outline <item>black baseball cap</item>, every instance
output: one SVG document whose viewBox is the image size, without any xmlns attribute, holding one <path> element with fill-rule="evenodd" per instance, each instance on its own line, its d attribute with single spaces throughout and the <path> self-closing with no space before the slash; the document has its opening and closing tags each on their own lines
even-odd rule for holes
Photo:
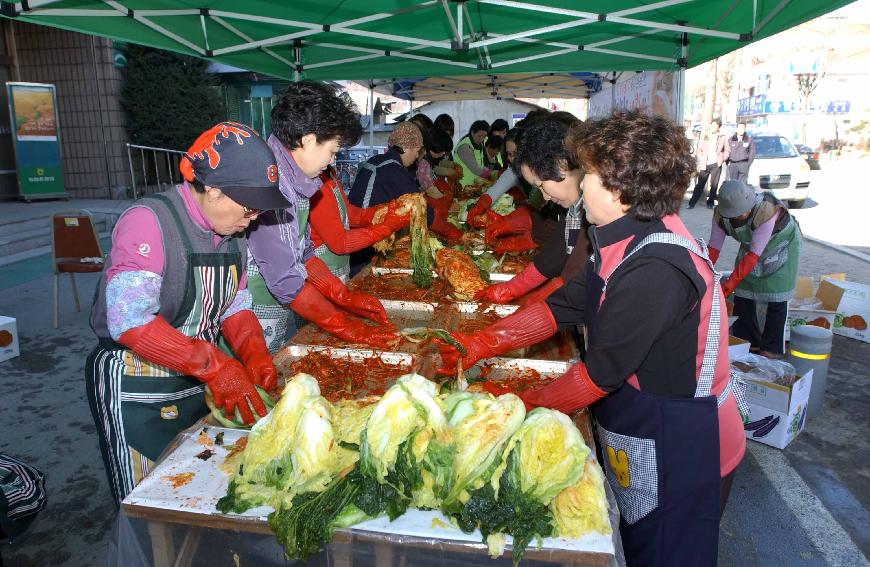
<svg viewBox="0 0 870 567">
<path fill-rule="evenodd" d="M 278 167 L 272 150 L 255 130 L 245 125 L 227 121 L 218 124 L 201 134 L 181 159 L 179 167 L 186 180 L 190 182 L 196 179 L 205 185 L 217 188 L 239 204 L 250 209 L 269 210 L 285 208 L 292 204 L 280 193 Z"/>
</svg>

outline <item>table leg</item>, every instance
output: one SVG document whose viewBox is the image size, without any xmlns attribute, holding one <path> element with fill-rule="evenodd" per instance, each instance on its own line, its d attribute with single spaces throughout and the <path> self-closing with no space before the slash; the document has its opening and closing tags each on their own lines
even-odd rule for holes
<svg viewBox="0 0 870 567">
<path fill-rule="evenodd" d="M 148 521 L 148 530 L 151 540 L 154 559 L 154 567 L 173 567 L 176 556 L 170 525 L 160 522 Z"/>
<path fill-rule="evenodd" d="M 386 543 L 375 543 L 374 546 L 375 564 L 379 567 L 392 567 L 394 558 L 394 548 L 392 544 Z"/>
<path fill-rule="evenodd" d="M 191 567 L 195 555 L 198 547 L 202 530 L 198 527 L 190 527 L 183 541 L 176 560 L 173 567 Z"/>
</svg>

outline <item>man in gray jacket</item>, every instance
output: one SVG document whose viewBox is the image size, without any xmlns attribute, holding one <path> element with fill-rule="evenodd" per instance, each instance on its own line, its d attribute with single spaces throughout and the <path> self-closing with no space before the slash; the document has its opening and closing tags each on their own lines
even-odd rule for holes
<svg viewBox="0 0 870 567">
<path fill-rule="evenodd" d="M 730 155 L 730 146 L 726 136 L 719 133 L 721 122 L 718 118 L 711 121 L 707 135 L 699 141 L 696 151 L 696 158 L 699 170 L 695 187 L 687 208 L 693 209 L 703 194 L 707 179 L 711 180 L 707 207 L 711 210 L 715 204 L 722 166 Z"/>
<path fill-rule="evenodd" d="M 748 172 L 751 165 L 755 158 L 756 148 L 754 141 L 745 131 L 746 127 L 745 124 L 738 124 L 736 132 L 728 141 L 730 152 L 730 158 L 728 161 L 728 179 L 733 179 L 746 183 L 748 178 Z"/>
</svg>

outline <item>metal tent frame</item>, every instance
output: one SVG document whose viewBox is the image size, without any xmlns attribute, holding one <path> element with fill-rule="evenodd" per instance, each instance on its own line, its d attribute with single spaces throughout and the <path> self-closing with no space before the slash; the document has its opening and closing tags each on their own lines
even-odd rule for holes
<svg viewBox="0 0 870 567">
<path fill-rule="evenodd" d="M 177 3 L 166 0 L 24 0 L 3 3 L 3 16 L 29 22 L 97 34 L 201 56 L 285 78 L 357 78 L 341 72 L 366 61 L 367 79 L 414 75 L 396 72 L 396 62 L 420 64 L 421 74 L 447 76 L 497 71 L 501 74 L 527 72 L 534 62 L 536 71 L 682 69 L 799 22 L 847 3 L 781 0 L 775 4 L 752 0 L 750 18 L 746 0 L 666 0 L 638 5 L 622 0 L 610 2 L 606 11 L 590 0 L 541 0 L 533 3 L 510 0 L 372 0 L 363 7 L 325 0 L 316 5 L 263 0 L 247 0 L 243 3 L 221 0 L 207 2 L 208 8 L 176 8 Z M 713 49 L 694 48 L 707 42 L 715 43 Z M 500 33 L 487 32 L 482 24 L 488 20 L 490 29 L 498 29 Z M 791 6 L 796 13 L 786 18 L 782 12 Z M 469 5 L 477 8 L 477 18 L 473 17 Z M 347 18 L 352 12 L 365 15 Z"/>
</svg>

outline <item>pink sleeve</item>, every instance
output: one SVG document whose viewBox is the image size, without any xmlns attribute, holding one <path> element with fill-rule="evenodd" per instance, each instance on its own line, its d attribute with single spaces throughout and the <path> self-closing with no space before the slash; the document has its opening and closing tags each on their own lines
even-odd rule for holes
<svg viewBox="0 0 870 567">
<path fill-rule="evenodd" d="M 105 275 L 107 282 L 119 272 L 134 271 L 146 271 L 163 276 L 164 254 L 162 236 L 157 219 L 152 210 L 142 207 L 132 207 L 123 213 L 113 230 L 112 247 L 109 253 L 111 264 Z"/>
<path fill-rule="evenodd" d="M 752 238 L 750 246 L 750 251 L 760 256 L 766 247 L 771 237 L 777 220 L 782 213 L 779 210 L 778 213 L 752 231 Z"/>
<path fill-rule="evenodd" d="M 708 245 L 710 248 L 714 248 L 721 251 L 726 237 L 726 233 L 714 219 L 712 222 L 711 231 Z"/>
</svg>

